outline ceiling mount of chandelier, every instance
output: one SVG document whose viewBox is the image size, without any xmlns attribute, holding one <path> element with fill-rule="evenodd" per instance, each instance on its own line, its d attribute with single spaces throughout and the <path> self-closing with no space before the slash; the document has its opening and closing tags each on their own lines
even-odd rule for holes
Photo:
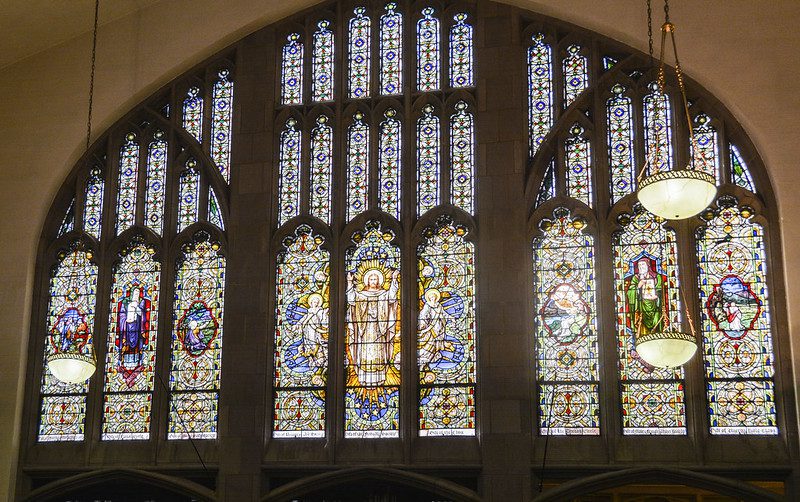
<svg viewBox="0 0 800 502">
<path fill-rule="evenodd" d="M 681 65 L 679 61 L 675 38 L 675 27 L 671 22 L 669 16 L 669 0 L 664 0 L 665 21 L 661 27 L 661 43 L 658 74 L 658 91 L 660 95 L 654 101 L 654 115 L 659 118 L 662 99 L 665 95 L 665 57 L 667 37 L 670 38 L 675 60 L 675 72 L 687 121 L 692 154 L 688 165 L 682 169 L 661 169 L 663 152 L 661 137 L 665 133 L 664 128 L 657 125 L 658 120 L 651 121 L 652 129 L 648 132 L 655 138 L 653 151 L 646 152 L 647 159 L 639 175 L 637 197 L 644 207 L 652 213 L 669 220 L 685 219 L 698 214 L 710 205 L 716 196 L 717 190 L 714 177 L 707 173 L 694 167 L 694 154 L 697 150 L 696 139 L 691 121 Z M 652 21 L 650 0 L 647 0 L 649 52 L 652 62 L 653 54 Z"/>
</svg>

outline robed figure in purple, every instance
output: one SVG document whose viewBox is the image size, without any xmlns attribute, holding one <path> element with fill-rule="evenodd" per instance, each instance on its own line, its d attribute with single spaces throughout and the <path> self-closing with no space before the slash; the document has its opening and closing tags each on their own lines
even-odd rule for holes
<svg viewBox="0 0 800 502">
<path fill-rule="evenodd" d="M 117 343 L 119 368 L 126 376 L 131 375 L 135 377 L 136 370 L 141 370 L 145 348 L 148 343 L 148 338 L 150 318 L 150 300 L 142 296 L 141 288 L 136 287 L 118 302 Z"/>
</svg>

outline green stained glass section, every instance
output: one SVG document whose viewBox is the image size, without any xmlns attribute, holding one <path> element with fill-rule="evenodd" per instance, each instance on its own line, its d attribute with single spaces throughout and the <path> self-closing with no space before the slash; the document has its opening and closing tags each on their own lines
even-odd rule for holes
<svg viewBox="0 0 800 502">
<path fill-rule="evenodd" d="M 552 158 L 545 172 L 537 194 L 536 203 L 536 208 L 556 196 L 556 183 L 555 164 L 555 160 Z"/>
<path fill-rule="evenodd" d="M 541 236 L 534 239 L 535 319 L 536 367 L 539 430 L 542 435 L 599 435 L 598 351 L 594 247 L 592 236 L 584 232 L 585 221 L 572 215 L 566 208 L 557 208 L 551 217 L 540 222 Z"/>
<path fill-rule="evenodd" d="M 325 391 L 327 382 L 330 296 L 330 253 L 322 247 L 325 239 L 313 233 L 310 227 L 301 224 L 294 234 L 284 240 L 284 248 L 278 257 L 276 280 L 275 355 L 273 437 L 325 437 Z"/>
<path fill-rule="evenodd" d="M 730 151 L 731 179 L 734 184 L 740 187 L 755 193 L 755 186 L 748 167 L 740 153 L 738 147 L 732 144 L 729 145 Z"/>
<path fill-rule="evenodd" d="M 637 336 L 681 326 L 681 303 L 679 297 L 677 242 L 674 230 L 667 227 L 665 221 L 647 212 L 638 203 L 631 214 L 624 213 L 617 218 L 621 229 L 612 235 L 617 337 L 622 399 L 623 433 L 627 435 L 685 435 L 686 431 L 682 368 L 655 368 L 641 359 L 636 350 Z"/>
<path fill-rule="evenodd" d="M 476 331 L 475 322 L 475 280 L 474 245 L 466 239 L 468 229 L 455 223 L 448 217 L 440 217 L 435 227 L 427 228 L 417 253 L 419 308 L 417 331 L 417 357 L 420 379 L 419 436 L 462 436 L 475 434 Z"/>
<path fill-rule="evenodd" d="M 171 340 L 171 360 L 169 380 L 170 409 L 166 439 L 215 439 L 217 435 L 218 401 L 220 386 L 226 261 L 218 243 L 214 242 L 203 232 L 198 232 L 192 241 L 184 245 L 177 266 L 173 310 L 173 328 Z"/>
<path fill-rule="evenodd" d="M 358 230 L 353 234 L 351 247 L 346 250 L 345 257 L 346 280 L 345 347 L 345 438 L 399 438 L 399 395 L 401 379 L 400 368 L 400 250 L 393 242 L 395 238 L 393 231 L 383 229 L 377 221 L 369 221 L 363 230 Z"/>
<path fill-rule="evenodd" d="M 221 209 L 215 191 L 211 188 L 209 188 L 207 217 L 209 222 L 221 230 L 225 230 L 225 228 Z"/>
<path fill-rule="evenodd" d="M 739 434 L 777 434 L 775 402 L 773 335 L 771 325 L 771 308 L 767 285 L 767 258 L 765 254 L 763 227 L 752 221 L 753 213 L 751 209 L 738 206 L 737 200 L 729 196 L 719 198 L 717 211 L 709 211 L 706 225 L 697 230 L 698 274 L 702 312 L 703 355 L 708 386 L 707 394 L 711 428 L 710 433 L 716 435 Z"/>
</svg>

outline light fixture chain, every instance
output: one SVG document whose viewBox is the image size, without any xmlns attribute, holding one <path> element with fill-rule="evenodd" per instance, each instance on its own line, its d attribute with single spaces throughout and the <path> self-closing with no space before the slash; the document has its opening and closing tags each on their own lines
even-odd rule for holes
<svg viewBox="0 0 800 502">
<path fill-rule="evenodd" d="M 94 84 L 96 61 L 96 53 L 99 11 L 99 6 L 100 0 L 95 0 L 95 10 L 93 32 L 90 79 L 89 88 L 88 114 L 87 121 L 86 146 L 86 151 L 88 152 L 90 146 L 92 117 Z"/>
<path fill-rule="evenodd" d="M 651 0 L 647 0 L 646 5 L 647 3 L 647 12 L 648 34 L 649 53 L 650 61 L 650 65 L 653 66 L 653 47 L 652 24 L 652 15 Z"/>
</svg>

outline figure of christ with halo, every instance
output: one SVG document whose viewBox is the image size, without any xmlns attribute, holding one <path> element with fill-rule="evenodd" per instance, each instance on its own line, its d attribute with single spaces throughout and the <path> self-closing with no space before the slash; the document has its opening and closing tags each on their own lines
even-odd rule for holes
<svg viewBox="0 0 800 502">
<path fill-rule="evenodd" d="M 347 299 L 347 328 L 348 386 L 362 386 L 367 387 L 400 385 L 399 348 L 399 270 L 387 268 L 378 263 L 373 263 L 366 267 L 360 267 L 357 273 L 348 272 Z"/>
</svg>

